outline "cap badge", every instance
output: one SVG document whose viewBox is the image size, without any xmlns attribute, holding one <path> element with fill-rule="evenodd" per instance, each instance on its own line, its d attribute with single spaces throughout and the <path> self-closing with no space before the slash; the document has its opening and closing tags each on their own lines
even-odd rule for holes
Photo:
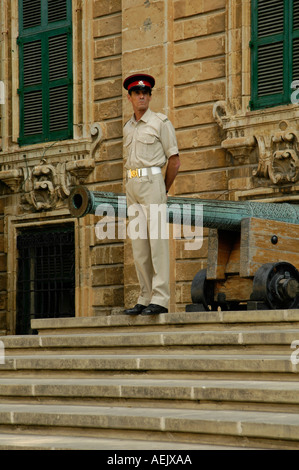
<svg viewBox="0 0 299 470">
<path fill-rule="evenodd" d="M 145 86 L 144 82 L 141 80 L 138 82 L 138 85 L 143 86 Z"/>
</svg>

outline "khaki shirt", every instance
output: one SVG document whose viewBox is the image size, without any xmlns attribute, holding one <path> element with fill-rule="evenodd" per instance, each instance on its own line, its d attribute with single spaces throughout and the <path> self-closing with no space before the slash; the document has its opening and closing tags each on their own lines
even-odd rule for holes
<svg viewBox="0 0 299 470">
<path fill-rule="evenodd" d="M 124 125 L 124 147 L 125 169 L 131 169 L 142 168 L 155 166 L 162 167 L 166 164 L 168 158 L 179 153 L 175 133 L 174 127 L 165 115 L 153 112 L 149 108 L 138 122 L 134 116 Z"/>
</svg>

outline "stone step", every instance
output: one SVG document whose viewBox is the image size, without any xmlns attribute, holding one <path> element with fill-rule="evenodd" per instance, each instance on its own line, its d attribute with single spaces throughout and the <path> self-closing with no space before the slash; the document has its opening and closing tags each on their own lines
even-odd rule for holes
<svg viewBox="0 0 299 470">
<path fill-rule="evenodd" d="M 292 309 L 288 310 L 263 310 L 241 311 L 189 312 L 170 313 L 151 316 L 141 316 L 116 315 L 93 317 L 88 317 L 37 319 L 31 321 L 32 328 L 38 331 L 39 335 L 46 334 L 50 334 L 103 332 L 103 329 L 107 331 L 123 332 L 128 330 L 140 332 L 143 331 L 152 331 L 163 326 L 170 329 L 189 326 L 190 329 L 206 329 L 213 325 L 213 328 L 226 329 L 230 327 L 241 325 L 247 327 L 256 329 L 267 326 L 273 328 L 274 324 L 281 327 L 297 326 L 299 328 L 299 309 Z"/>
<path fill-rule="evenodd" d="M 189 443 L 214 442 L 220 444 L 235 444 L 248 446 L 271 447 L 279 448 L 284 447 L 299 449 L 299 414 L 288 413 L 224 410 L 195 410 L 160 408 L 156 409 L 140 407 L 136 408 L 62 405 L 48 405 L 14 404 L 13 409 L 10 404 L 0 404 L 0 424 L 2 433 L 6 429 L 21 428 L 27 431 L 41 429 L 57 432 L 61 434 L 70 435 L 71 430 L 76 435 L 105 438 L 123 438 L 125 433 L 126 439 L 131 438 L 141 440 L 165 441 L 169 440 L 183 442 L 187 439 Z"/>
<path fill-rule="evenodd" d="M 75 352 L 84 354 L 89 351 L 100 353 L 113 349 L 117 352 L 132 351 L 141 351 L 147 349 L 158 351 L 162 349 L 169 350 L 169 348 L 182 350 L 196 347 L 196 349 L 209 350 L 217 348 L 233 348 L 234 350 L 244 348 L 255 350 L 274 352 L 279 350 L 289 352 L 293 341 L 299 340 L 299 328 L 287 329 L 282 330 L 278 328 L 253 330 L 237 329 L 226 331 L 213 330 L 195 331 L 187 329 L 176 331 L 167 331 L 141 332 L 137 334 L 133 332 L 114 333 L 110 332 L 82 334 L 78 334 L 18 336 L 10 336 L 0 337 L 7 354 L 21 354 L 33 352 L 51 353 L 56 352 L 70 353 Z"/>
<path fill-rule="evenodd" d="M 0 425 L 2 434 L 22 432 L 42 436 L 60 435 L 66 438 L 76 437 L 86 439 L 118 440 L 124 438 L 141 444 L 172 441 L 180 445 L 212 445 L 261 448 L 299 448 L 299 403 L 298 366 L 292 354 L 296 352 L 299 335 L 299 310 L 287 311 L 274 311 L 210 312 L 169 314 L 150 317 L 115 315 L 105 317 L 34 320 L 31 324 L 40 334 L 29 336 L 2 336 L 0 345 L 4 347 L 5 364 L 0 364 Z M 38 445 L 30 440 L 24 446 Z"/>
<path fill-rule="evenodd" d="M 142 373 L 159 374 L 165 377 L 169 374 L 188 375 L 204 373 L 205 374 L 250 374 L 249 378 L 262 374 L 277 374 L 277 380 L 281 376 L 295 380 L 299 370 L 299 364 L 292 363 L 290 354 L 281 355 L 243 354 L 197 354 L 193 352 L 187 355 L 175 354 L 168 353 L 161 354 L 124 354 L 120 355 L 114 354 L 94 355 L 90 354 L 80 355 L 21 355 L 13 356 L 5 355 L 5 363 L 0 365 L 0 371 L 2 378 L 5 374 L 12 373 L 46 374 L 50 372 L 58 374 L 75 374 L 79 372 L 85 372 L 91 376 L 111 372 L 115 374 Z"/>
<path fill-rule="evenodd" d="M 127 457 L 124 461 L 123 465 L 133 465 L 132 458 L 142 459 L 133 464 L 137 469 L 137 462 L 140 462 L 138 468 L 144 468 L 144 462 L 156 463 L 160 456 L 165 463 L 168 455 L 181 455 L 183 462 L 187 458 L 184 451 L 190 451 L 189 456 L 192 464 L 196 462 L 197 455 L 193 454 L 200 450 L 254 450 L 239 446 L 235 446 L 204 444 L 192 444 L 177 442 L 167 442 L 143 440 L 132 439 L 88 437 L 82 436 L 69 436 L 45 434 L 28 434 L 24 432 L 21 434 L 0 433 L 0 450 L 98 450 L 105 451 L 105 456 L 101 452 L 101 463 L 108 463 L 108 459 L 113 459 L 117 458 L 120 463 L 121 459 Z M 137 451 L 150 451 L 148 452 L 161 451 L 156 454 L 149 456 L 143 453 L 139 455 Z M 133 450 L 131 456 L 118 452 L 123 450 L 126 451 Z M 114 451 L 110 453 L 106 451 Z M 166 453 L 164 451 L 172 451 Z"/>
<path fill-rule="evenodd" d="M 76 403 L 87 404 L 107 402 L 124 406 L 132 406 L 132 403 L 137 402 L 139 406 L 161 407 L 166 405 L 174 407 L 185 406 L 197 408 L 214 408 L 227 407 L 243 409 L 270 410 L 278 410 L 298 413 L 299 397 L 299 382 L 294 382 L 217 380 L 199 380 L 193 379 L 185 380 L 145 379 L 141 381 L 137 379 L 122 378 L 96 379 L 82 378 L 70 379 L 66 378 L 58 379 L 48 378 L 40 379 L 35 378 L 13 378 L 7 379 L 1 378 L 0 385 L 0 404 L 9 401 L 16 403 L 18 400 L 26 398 L 27 402 L 42 403 L 49 401 L 57 403 Z"/>
</svg>

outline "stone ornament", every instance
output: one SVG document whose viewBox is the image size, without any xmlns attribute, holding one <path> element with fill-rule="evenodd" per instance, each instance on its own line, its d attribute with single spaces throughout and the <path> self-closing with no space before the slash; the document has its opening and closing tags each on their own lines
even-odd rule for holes
<svg viewBox="0 0 299 470">
<path fill-rule="evenodd" d="M 261 135 L 257 137 L 260 158 L 257 170 L 253 171 L 253 176 L 261 176 L 265 178 L 269 178 L 274 184 L 278 184 L 295 183 L 299 178 L 299 161 L 298 132 L 293 130 L 287 130 L 289 124 L 284 121 L 279 124 L 281 131 L 274 134 L 267 139 L 266 137 Z"/>
<path fill-rule="evenodd" d="M 22 165 L 16 163 L 14 165 L 2 165 L 0 172 L 0 180 L 4 183 L 15 193 L 21 193 L 21 203 L 24 210 L 44 211 L 58 209 L 64 205 L 64 201 L 70 195 L 71 187 L 83 184 L 95 167 L 96 153 L 98 152 L 98 148 L 104 137 L 104 133 L 100 123 L 94 123 L 91 127 L 91 133 L 92 139 L 86 142 L 80 150 L 76 150 L 76 143 L 72 144 L 69 156 L 64 157 L 57 155 L 47 157 L 44 153 L 38 164 L 31 164 L 32 158 L 23 155 L 25 160 Z M 82 141 L 79 145 L 82 147 Z"/>
<path fill-rule="evenodd" d="M 24 191 L 21 199 L 24 208 L 29 209 L 33 207 L 36 211 L 49 210 L 57 207 L 59 201 L 64 199 L 69 196 L 68 181 L 68 176 L 66 170 L 66 164 L 56 164 L 56 166 L 46 163 L 46 160 L 43 160 L 40 165 L 37 165 L 26 171 L 27 174 L 23 186 Z"/>
<path fill-rule="evenodd" d="M 280 120 L 277 131 L 277 123 L 267 123 L 262 126 L 259 125 L 258 118 L 250 116 L 251 122 L 248 118 L 245 126 L 247 116 L 236 116 L 230 115 L 226 101 L 219 101 L 214 104 L 213 112 L 214 118 L 220 127 L 225 133 L 221 146 L 229 152 L 238 164 L 252 163 L 251 158 L 255 149 L 257 167 L 252 173 L 253 178 L 263 178 L 275 185 L 279 185 L 295 183 L 299 180 L 299 133 L 295 127 L 294 123 L 287 120 Z"/>
</svg>

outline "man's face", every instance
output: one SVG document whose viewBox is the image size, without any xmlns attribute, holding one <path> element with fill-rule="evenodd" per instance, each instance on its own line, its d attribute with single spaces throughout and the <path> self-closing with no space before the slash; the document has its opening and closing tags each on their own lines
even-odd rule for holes
<svg viewBox="0 0 299 470">
<path fill-rule="evenodd" d="M 132 103 L 133 109 L 135 113 L 146 112 L 149 106 L 149 104 L 151 100 L 151 96 L 148 91 L 138 90 L 133 90 L 128 96 L 129 101 Z"/>
</svg>

